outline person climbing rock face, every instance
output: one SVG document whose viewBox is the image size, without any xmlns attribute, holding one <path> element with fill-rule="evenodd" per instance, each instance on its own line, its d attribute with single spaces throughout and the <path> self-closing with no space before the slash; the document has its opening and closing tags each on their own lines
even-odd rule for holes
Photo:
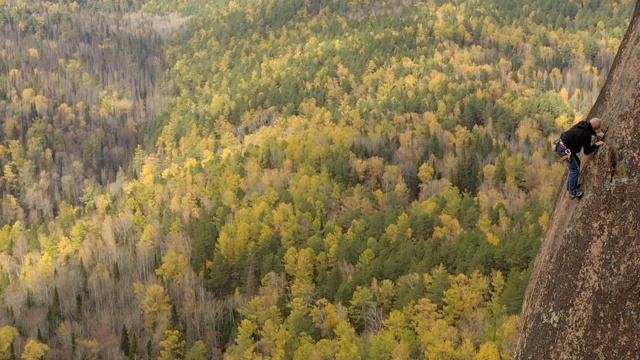
<svg viewBox="0 0 640 360">
<path fill-rule="evenodd" d="M 569 172 L 567 182 L 567 189 L 570 193 L 571 198 L 575 198 L 579 199 L 583 196 L 583 192 L 579 190 L 580 186 L 578 182 L 581 162 L 577 155 L 582 150 L 586 156 L 592 153 L 600 146 L 603 145 L 604 133 L 600 131 L 602 120 L 594 117 L 588 121 L 580 121 L 568 130 L 561 134 L 560 139 L 556 141 L 556 151 L 562 158 L 567 161 Z M 592 137 L 595 137 L 596 142 L 592 144 Z"/>
</svg>

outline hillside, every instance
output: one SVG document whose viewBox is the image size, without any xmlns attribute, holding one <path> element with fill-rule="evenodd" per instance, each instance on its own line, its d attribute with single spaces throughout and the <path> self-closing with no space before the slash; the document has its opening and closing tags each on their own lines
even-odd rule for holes
<svg viewBox="0 0 640 360">
<path fill-rule="evenodd" d="M 549 145 L 560 130 L 585 117 L 604 83 L 629 20 L 633 3 L 589 0 L 560 3 L 554 0 L 523 4 L 515 0 L 429 1 L 307 1 L 271 0 L 209 1 L 102 1 L 74 3 L 9 0 L 0 5 L 0 30 L 6 41 L 0 43 L 0 170 L 0 358 L 167 359 L 268 359 L 511 358 L 514 354 L 521 306 L 532 264 L 547 228 L 564 168 Z"/>
<path fill-rule="evenodd" d="M 589 115 L 600 117 L 606 121 L 607 133 L 606 145 L 584 163 L 582 183 L 586 185 L 586 195 L 580 202 L 570 201 L 566 193 L 560 196 L 543 245 L 536 262 L 523 309 L 522 328 L 516 359 L 637 359 L 640 352 L 640 283 L 637 277 L 640 273 L 638 231 L 638 216 L 636 203 L 640 148 L 637 142 L 640 106 L 640 75 L 637 70 L 640 66 L 640 7 L 639 3 L 612 67 L 611 74 Z"/>
</svg>

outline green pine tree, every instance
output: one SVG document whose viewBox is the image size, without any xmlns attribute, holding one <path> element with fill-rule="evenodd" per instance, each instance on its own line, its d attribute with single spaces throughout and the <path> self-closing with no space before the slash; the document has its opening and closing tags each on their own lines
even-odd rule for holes
<svg viewBox="0 0 640 360">
<path fill-rule="evenodd" d="M 129 335 L 127 329 L 127 327 L 123 324 L 121 331 L 120 344 L 120 349 L 124 354 L 127 358 L 129 356 L 130 352 L 131 345 L 130 344 Z"/>
</svg>

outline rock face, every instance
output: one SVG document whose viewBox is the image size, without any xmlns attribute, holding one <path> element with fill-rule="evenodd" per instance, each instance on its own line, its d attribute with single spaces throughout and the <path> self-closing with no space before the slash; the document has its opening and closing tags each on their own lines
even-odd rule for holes
<svg viewBox="0 0 640 360">
<path fill-rule="evenodd" d="M 524 302 L 520 337 L 515 358 L 540 360 L 545 359 L 640 359 L 640 19 L 640 1 L 636 6 L 632 20 L 615 59 L 608 79 L 587 119 L 595 116 L 603 119 L 603 128 L 606 132 L 606 144 L 582 162 L 581 182 L 585 195 L 581 200 L 570 200 L 563 183 L 548 233 L 536 261 Z"/>
</svg>

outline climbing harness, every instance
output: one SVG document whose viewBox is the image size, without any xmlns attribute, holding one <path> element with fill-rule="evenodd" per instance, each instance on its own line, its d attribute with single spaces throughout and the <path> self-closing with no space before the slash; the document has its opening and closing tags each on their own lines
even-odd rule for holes
<svg viewBox="0 0 640 360">
<path fill-rule="evenodd" d="M 571 155 L 571 152 L 562 141 L 560 138 L 556 140 L 555 139 L 554 143 L 556 150 L 556 151 L 561 158 L 562 161 L 568 160 Z"/>
</svg>

